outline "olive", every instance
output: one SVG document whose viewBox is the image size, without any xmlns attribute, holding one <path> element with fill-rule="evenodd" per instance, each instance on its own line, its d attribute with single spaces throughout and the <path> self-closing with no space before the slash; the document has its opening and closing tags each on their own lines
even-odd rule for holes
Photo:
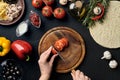
<svg viewBox="0 0 120 80">
<path fill-rule="evenodd" d="M 11 74 L 16 75 L 16 73 L 14 72 Z"/>
<path fill-rule="evenodd" d="M 10 71 L 12 74 L 14 70 L 12 69 Z"/>
<path fill-rule="evenodd" d="M 13 78 L 12 76 L 8 76 L 7 79 L 9 80 Z"/>
<path fill-rule="evenodd" d="M 16 74 L 19 75 L 20 75 L 20 71 L 16 71 Z"/>
<path fill-rule="evenodd" d="M 5 73 L 4 69 L 1 74 L 5 74 Z"/>
<path fill-rule="evenodd" d="M 3 78 L 7 78 L 6 77 L 5 73 L 4 75 L 2 75 Z"/>
<path fill-rule="evenodd" d="M 7 68 L 4 64 L 3 69 L 3 70 L 7 70 L 5 69 Z"/>
<path fill-rule="evenodd" d="M 18 70 L 18 67 L 15 67 L 14 70 Z"/>
<path fill-rule="evenodd" d="M 14 66 L 11 66 L 11 69 L 14 69 Z"/>
<path fill-rule="evenodd" d="M 5 75 L 7 75 L 11 72 L 8 71 L 6 71 Z"/>
<path fill-rule="evenodd" d="M 14 65 L 12 62 L 7 62 L 7 65 L 11 66 Z"/>
<path fill-rule="evenodd" d="M 16 78 L 14 77 L 11 79 L 16 80 Z"/>
<path fill-rule="evenodd" d="M 1 65 L 2 67 L 2 71 L 0 72 L 0 76 L 3 77 L 3 80 L 18 80 L 21 76 L 21 71 L 18 66 L 14 61 L 15 60 L 6 60 L 8 61 L 4 61 Z"/>
</svg>

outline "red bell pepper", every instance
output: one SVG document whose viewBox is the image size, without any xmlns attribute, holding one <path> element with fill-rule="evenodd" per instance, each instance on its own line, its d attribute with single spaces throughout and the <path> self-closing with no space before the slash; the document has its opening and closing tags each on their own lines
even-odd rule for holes
<svg viewBox="0 0 120 80">
<path fill-rule="evenodd" d="M 14 41 L 11 45 L 11 48 L 15 53 L 19 59 L 24 60 L 26 59 L 27 62 L 29 59 L 29 55 L 30 55 L 32 50 L 32 46 L 30 45 L 31 44 L 26 41 L 22 40 L 18 40 Z"/>
</svg>

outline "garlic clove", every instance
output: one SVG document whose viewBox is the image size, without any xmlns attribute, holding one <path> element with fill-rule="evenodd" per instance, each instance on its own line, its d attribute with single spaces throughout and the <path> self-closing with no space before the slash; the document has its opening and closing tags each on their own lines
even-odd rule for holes
<svg viewBox="0 0 120 80">
<path fill-rule="evenodd" d="M 117 61 L 115 60 L 111 60 L 109 63 L 109 67 L 113 69 L 117 67 L 118 65 Z"/>
<path fill-rule="evenodd" d="M 112 56 L 110 52 L 111 51 L 106 51 L 103 53 L 103 57 L 100 58 L 103 59 L 107 59 L 108 60 L 112 58 Z"/>
</svg>

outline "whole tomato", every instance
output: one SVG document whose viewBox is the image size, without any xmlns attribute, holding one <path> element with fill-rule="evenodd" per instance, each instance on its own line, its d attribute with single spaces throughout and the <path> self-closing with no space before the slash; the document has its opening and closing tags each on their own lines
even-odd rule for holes
<svg viewBox="0 0 120 80">
<path fill-rule="evenodd" d="M 46 5 L 51 6 L 54 2 L 54 0 L 43 0 L 43 1 Z"/>
<path fill-rule="evenodd" d="M 49 6 L 44 6 L 42 9 L 42 14 L 43 16 L 48 17 L 52 16 L 52 8 Z"/>
<path fill-rule="evenodd" d="M 54 11 L 54 17 L 58 19 L 61 19 L 65 17 L 66 13 L 64 9 L 62 8 L 56 8 Z"/>
<path fill-rule="evenodd" d="M 41 0 L 32 0 L 32 6 L 36 8 L 41 8 L 43 3 L 43 1 Z"/>
</svg>

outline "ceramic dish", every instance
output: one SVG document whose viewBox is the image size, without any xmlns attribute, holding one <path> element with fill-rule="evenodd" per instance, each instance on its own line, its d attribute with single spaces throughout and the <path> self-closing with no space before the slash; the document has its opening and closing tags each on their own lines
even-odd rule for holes
<svg viewBox="0 0 120 80">
<path fill-rule="evenodd" d="M 22 78 L 22 69 L 20 65 L 21 64 L 16 63 L 18 62 L 12 59 L 8 59 L 4 61 L 3 61 L 0 66 L 2 67 L 2 71 L 0 71 L 0 77 L 4 78 L 2 79 L 5 80 L 21 80 Z"/>
<path fill-rule="evenodd" d="M 11 21 L 6 20 L 4 21 L 0 21 L 0 25 L 11 25 L 15 23 L 21 18 L 23 14 L 25 9 L 25 5 L 24 0 L 17 0 L 19 1 L 15 4 L 22 6 L 22 9 L 19 14 L 17 18 L 15 18 Z"/>
</svg>

